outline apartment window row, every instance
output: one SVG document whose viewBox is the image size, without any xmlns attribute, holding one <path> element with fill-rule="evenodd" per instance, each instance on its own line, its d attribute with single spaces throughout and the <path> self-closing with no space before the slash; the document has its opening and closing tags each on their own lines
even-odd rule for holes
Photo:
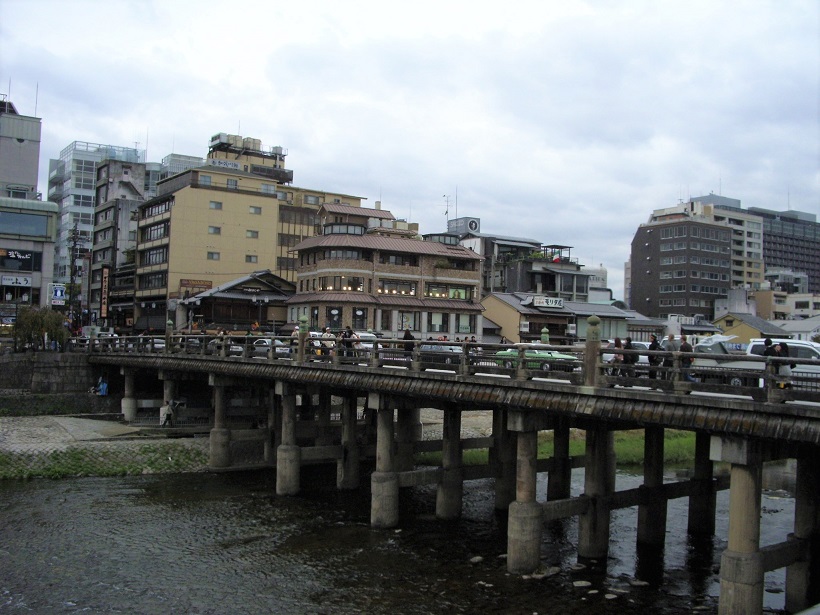
<svg viewBox="0 0 820 615">
<path fill-rule="evenodd" d="M 322 260 L 329 260 L 333 259 L 340 260 L 357 260 L 371 262 L 373 257 L 372 251 L 366 250 L 365 251 L 354 249 L 327 249 L 323 250 L 316 250 L 309 252 L 301 252 L 300 257 L 301 265 L 315 264 Z M 282 239 L 291 237 L 298 238 L 296 235 L 290 236 L 280 234 L 280 245 L 295 245 L 299 240 L 290 243 L 284 244 Z"/>
<path fill-rule="evenodd" d="M 430 284 L 426 284 L 425 293 L 426 297 L 447 299 L 466 300 L 472 300 L 473 297 L 474 287 L 466 285 Z"/>
<path fill-rule="evenodd" d="M 149 266 L 167 263 L 168 259 L 168 250 L 167 246 L 162 246 L 160 247 L 154 248 L 142 251 L 140 257 L 140 266 Z"/>
<path fill-rule="evenodd" d="M 720 246 L 713 244 L 694 242 L 690 242 L 689 247 L 693 250 L 699 250 L 709 252 L 728 254 L 731 252 L 729 246 Z"/>
<path fill-rule="evenodd" d="M 319 217 L 316 211 L 294 206 L 280 204 L 279 209 L 279 222 L 285 224 L 294 224 L 313 227 L 319 224 Z"/>
<path fill-rule="evenodd" d="M 410 266 L 414 267 L 418 266 L 418 255 L 398 254 L 394 254 L 382 252 L 379 256 L 379 262 L 382 264 L 405 266 Z"/>
<path fill-rule="evenodd" d="M 360 277 L 334 276 L 320 276 L 317 283 L 315 279 L 311 281 L 312 286 L 311 290 L 316 290 L 325 291 L 329 290 L 338 291 L 364 292 L 364 278 Z"/>
<path fill-rule="evenodd" d="M 158 224 L 152 225 L 141 229 L 141 242 L 148 242 L 168 237 L 169 223 L 166 221 Z"/>
<path fill-rule="evenodd" d="M 683 226 L 676 226 L 678 227 L 666 228 L 662 228 L 660 233 L 662 239 L 669 239 L 677 237 L 683 237 L 687 236 L 687 227 Z"/>
<path fill-rule="evenodd" d="M 686 242 L 677 242 L 673 243 L 660 243 L 660 252 L 679 250 L 685 250 L 687 245 Z"/>
<path fill-rule="evenodd" d="M 678 298 L 676 299 L 663 299 L 659 300 L 659 307 L 686 306 L 686 298 Z"/>
<path fill-rule="evenodd" d="M 167 284 L 167 272 L 157 272 L 155 273 L 141 275 L 138 277 L 139 283 L 139 289 L 142 290 L 164 288 Z"/>
<path fill-rule="evenodd" d="M 706 294 L 714 294 L 722 296 L 726 296 L 728 294 L 728 290 L 723 287 L 710 286 L 702 285 L 690 285 L 691 292 L 698 292 Z"/>
<path fill-rule="evenodd" d="M 729 261 L 724 259 L 717 259 L 709 257 L 691 256 L 689 262 L 693 264 L 698 264 L 706 266 L 713 266 L 726 268 L 729 267 Z"/>
<path fill-rule="evenodd" d="M 73 195 L 72 204 L 76 207 L 94 207 L 95 203 L 95 199 L 94 196 L 88 195 Z"/>
<path fill-rule="evenodd" d="M 714 240 L 728 242 L 729 240 L 729 231 L 710 228 L 705 228 L 693 227 L 691 230 L 691 237 L 698 237 L 702 239 Z"/>
<path fill-rule="evenodd" d="M 171 201 L 167 200 L 165 201 L 148 206 L 144 207 L 141 212 L 141 218 L 145 219 L 166 213 L 166 212 L 170 211 L 170 207 Z"/>
</svg>

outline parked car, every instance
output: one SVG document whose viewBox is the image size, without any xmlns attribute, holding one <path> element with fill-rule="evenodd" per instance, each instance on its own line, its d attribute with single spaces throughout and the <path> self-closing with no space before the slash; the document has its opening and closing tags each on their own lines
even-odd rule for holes
<svg viewBox="0 0 820 615">
<path fill-rule="evenodd" d="M 805 340 L 798 340 L 775 338 L 770 338 L 773 344 L 784 343 L 788 346 L 789 356 L 795 359 L 791 370 L 793 386 L 800 388 L 820 389 L 820 344 Z M 719 364 L 720 369 L 737 372 L 725 375 L 726 384 L 733 386 L 757 386 L 761 385 L 761 377 L 757 374 L 765 369 L 765 363 L 760 361 L 749 361 L 741 359 L 734 361 L 726 361 Z M 762 356 L 765 349 L 765 338 L 755 338 L 750 340 L 746 350 L 746 357 Z"/>
<path fill-rule="evenodd" d="M 575 356 L 546 349 L 546 345 L 538 344 L 516 344 L 511 347 L 495 353 L 495 361 L 497 365 L 509 368 L 517 368 L 519 361 L 519 351 L 520 347 L 525 347 L 525 369 L 540 369 L 544 371 L 554 370 L 570 372 L 581 367 L 582 361 Z"/>
<path fill-rule="evenodd" d="M 244 347 L 235 340 L 231 338 L 219 339 L 221 338 L 211 339 L 207 345 L 207 354 L 220 354 L 222 345 L 223 343 L 227 345 L 226 352 L 227 356 L 242 356 L 244 352 Z"/>
<path fill-rule="evenodd" d="M 421 344 L 419 348 L 419 358 L 422 364 L 422 369 L 427 368 L 446 365 L 459 365 L 463 351 L 462 346 L 445 344 Z"/>
</svg>

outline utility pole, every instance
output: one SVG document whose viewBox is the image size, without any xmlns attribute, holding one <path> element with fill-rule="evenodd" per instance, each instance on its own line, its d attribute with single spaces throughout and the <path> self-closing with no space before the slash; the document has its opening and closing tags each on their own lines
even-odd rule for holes
<svg viewBox="0 0 820 615">
<path fill-rule="evenodd" d="M 76 286 L 75 282 L 76 278 L 76 260 L 77 248 L 79 241 L 80 235 L 76 221 L 69 237 L 69 268 L 70 274 L 69 291 L 68 308 L 70 317 L 70 321 L 72 333 L 76 329 L 75 324 L 76 317 L 74 303 L 75 300 Z"/>
</svg>

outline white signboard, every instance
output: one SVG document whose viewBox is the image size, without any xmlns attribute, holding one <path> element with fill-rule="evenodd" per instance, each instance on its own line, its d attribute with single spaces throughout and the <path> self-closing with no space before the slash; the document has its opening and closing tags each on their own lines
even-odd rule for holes
<svg viewBox="0 0 820 615">
<path fill-rule="evenodd" d="M 207 163 L 211 166 L 236 170 L 242 170 L 241 164 L 235 161 L 231 161 L 219 159 L 208 159 Z"/>
<path fill-rule="evenodd" d="M 20 276 L 2 275 L 2 285 L 7 286 L 30 287 L 32 286 L 32 277 L 28 276 Z"/>
<path fill-rule="evenodd" d="M 563 308 L 563 298 L 548 297 L 542 296 L 533 296 L 533 307 L 561 308 Z"/>
</svg>

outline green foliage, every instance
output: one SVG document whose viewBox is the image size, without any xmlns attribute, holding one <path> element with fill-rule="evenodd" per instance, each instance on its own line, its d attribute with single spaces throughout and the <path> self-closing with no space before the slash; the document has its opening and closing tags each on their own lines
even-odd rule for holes
<svg viewBox="0 0 820 615">
<path fill-rule="evenodd" d="M 11 453 L 7 452 L 0 453 L 0 479 L 57 478 L 84 476 L 113 476 L 136 475 L 146 473 L 172 473 L 198 471 L 208 466 L 208 453 L 202 448 L 191 447 L 184 444 L 163 442 L 159 443 L 143 444 L 129 449 L 113 448 L 69 447 L 64 450 L 41 452 Z"/>
<path fill-rule="evenodd" d="M 616 431 L 614 444 L 617 465 L 625 467 L 643 464 L 644 450 L 644 430 Z M 664 436 L 664 464 L 683 464 L 694 461 L 695 443 L 695 433 L 686 431 L 666 430 Z M 488 449 L 471 449 L 463 452 L 462 458 L 464 465 L 483 465 L 488 463 Z M 539 437 L 538 459 L 550 458 L 554 452 L 552 433 L 544 433 Z M 421 453 L 416 456 L 416 463 L 423 465 L 441 465 L 441 453 L 437 452 Z M 581 435 L 570 439 L 570 456 L 578 456 L 585 454 L 585 441 Z"/>
<path fill-rule="evenodd" d="M 22 306 L 18 311 L 13 332 L 17 348 L 28 348 L 41 349 L 46 347 L 46 338 L 50 341 L 56 340 L 62 347 L 71 335 L 63 324 L 64 320 L 62 314 L 47 308 L 41 308 L 37 306 Z"/>
</svg>

